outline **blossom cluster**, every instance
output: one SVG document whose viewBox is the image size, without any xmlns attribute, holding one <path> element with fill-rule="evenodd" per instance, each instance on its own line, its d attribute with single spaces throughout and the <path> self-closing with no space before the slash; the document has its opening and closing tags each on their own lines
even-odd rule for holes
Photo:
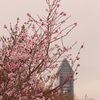
<svg viewBox="0 0 100 100">
<path fill-rule="evenodd" d="M 9 30 L 5 24 L 4 27 L 8 32 L 11 35 L 8 37 L 0 37 L 0 41 L 2 42 L 2 46 L 0 49 L 0 100 L 51 100 L 55 100 L 60 96 L 58 92 L 59 92 L 59 86 L 52 90 L 53 84 L 56 78 L 56 74 L 52 75 L 47 74 L 51 73 L 54 69 L 58 67 L 57 61 L 64 56 L 65 57 L 69 59 L 72 56 L 68 52 L 72 46 L 68 47 L 64 46 L 63 39 L 64 37 L 68 35 L 71 30 L 78 24 L 76 23 L 72 24 L 62 29 L 62 25 L 66 22 L 69 17 L 65 18 L 65 16 L 67 16 L 65 12 L 58 13 L 57 9 L 60 5 L 58 0 L 53 0 L 53 1 L 50 5 L 50 0 L 46 0 L 47 4 L 49 5 L 49 9 L 45 9 L 48 14 L 48 15 L 45 19 L 39 16 L 39 20 L 34 19 L 31 15 L 32 14 L 26 13 L 29 18 L 29 20 L 22 25 L 20 29 L 19 24 L 19 18 L 17 18 L 17 22 L 13 29 L 10 25 L 10 29 Z M 58 42 L 60 39 L 62 44 L 61 46 L 57 44 L 57 40 Z M 50 80 L 50 82 L 49 86 L 45 84 L 49 82 Z M 31 35 L 29 35 L 30 30 L 32 31 Z M 64 53 L 68 53 L 65 56 Z"/>
</svg>

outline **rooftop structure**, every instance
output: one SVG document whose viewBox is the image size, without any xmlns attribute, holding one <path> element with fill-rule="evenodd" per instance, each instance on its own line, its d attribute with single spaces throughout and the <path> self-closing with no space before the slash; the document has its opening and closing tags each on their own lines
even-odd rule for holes
<svg viewBox="0 0 100 100">
<path fill-rule="evenodd" d="M 64 58 L 58 70 L 59 73 L 57 77 L 58 85 L 62 84 L 65 80 L 67 77 L 70 71 L 70 76 L 73 72 L 73 71 L 67 60 L 67 59 Z M 66 82 L 63 86 L 62 85 L 60 89 L 62 93 L 69 93 L 74 94 L 73 83 L 73 77 L 70 79 L 69 79 L 67 83 Z"/>
</svg>

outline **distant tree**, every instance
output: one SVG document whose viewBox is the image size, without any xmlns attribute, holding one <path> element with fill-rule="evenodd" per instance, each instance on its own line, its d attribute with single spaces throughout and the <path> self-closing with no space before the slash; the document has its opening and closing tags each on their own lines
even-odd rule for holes
<svg viewBox="0 0 100 100">
<path fill-rule="evenodd" d="M 66 47 L 64 44 L 63 39 L 65 37 L 76 27 L 77 23 L 72 24 L 63 28 L 62 29 L 62 25 L 71 17 L 69 15 L 66 19 L 66 13 L 64 12 L 58 13 L 57 8 L 58 10 L 60 0 L 54 0 L 51 2 L 50 0 L 46 0 L 48 7 L 49 8 L 45 10 L 48 14 L 47 16 L 43 17 L 38 16 L 39 19 L 37 20 L 28 13 L 26 14 L 29 18 L 29 20 L 22 25 L 20 29 L 19 24 L 19 18 L 17 18 L 17 22 L 14 26 L 10 25 L 10 30 L 5 24 L 4 27 L 8 32 L 10 37 L 3 37 L 5 36 L 0 37 L 0 42 L 1 40 L 2 45 L 0 49 L 0 100 L 57 100 L 58 97 L 59 99 L 59 88 L 67 82 L 72 76 L 69 71 L 69 75 L 66 78 L 65 82 L 59 86 L 53 87 L 53 84 L 56 78 L 57 73 L 51 75 L 52 71 L 53 70 L 58 67 L 57 62 L 61 57 L 65 57 L 71 61 L 72 63 L 72 68 L 77 60 L 79 60 L 79 56 L 81 48 L 83 48 L 83 45 L 81 46 L 79 51 L 74 60 L 70 59 L 71 54 L 69 54 L 69 52 L 76 43 L 76 42 L 71 46 Z M 78 63 L 73 74 L 77 74 L 76 70 L 78 66 L 80 66 Z M 61 40 L 61 45 L 57 44 L 57 40 L 58 41 Z M 31 35 L 27 34 L 31 31 Z M 65 53 L 66 51 L 66 55 L 64 55 Z"/>
<path fill-rule="evenodd" d="M 80 99 L 75 96 L 74 99 L 75 100 L 96 100 L 92 98 L 89 98 L 86 93 L 85 97 L 84 97 L 81 99 Z"/>
</svg>

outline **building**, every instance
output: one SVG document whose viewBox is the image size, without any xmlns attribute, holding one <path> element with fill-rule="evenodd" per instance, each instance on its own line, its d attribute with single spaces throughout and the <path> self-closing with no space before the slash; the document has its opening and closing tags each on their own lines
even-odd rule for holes
<svg viewBox="0 0 100 100">
<path fill-rule="evenodd" d="M 57 84 L 59 85 L 63 83 L 67 77 L 70 72 L 70 75 L 74 74 L 73 73 L 73 71 L 66 58 L 64 58 L 60 66 L 59 67 L 58 72 L 59 74 L 57 76 Z M 74 94 L 74 88 L 73 83 L 74 85 L 73 80 L 73 76 L 72 78 L 68 80 L 68 82 L 64 84 L 64 85 L 60 87 L 61 92 L 64 94 L 65 93 Z"/>
</svg>

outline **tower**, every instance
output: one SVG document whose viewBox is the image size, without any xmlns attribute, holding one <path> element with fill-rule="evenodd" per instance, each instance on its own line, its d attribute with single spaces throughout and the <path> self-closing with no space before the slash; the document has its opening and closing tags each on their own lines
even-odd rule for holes
<svg viewBox="0 0 100 100">
<path fill-rule="evenodd" d="M 66 58 L 64 58 L 58 70 L 59 73 L 57 77 L 58 85 L 62 84 L 65 80 L 67 77 L 70 71 L 70 75 L 74 74 L 73 73 L 73 71 Z M 68 80 L 68 82 L 64 84 L 64 85 L 60 87 L 61 92 L 64 93 L 74 94 L 73 87 L 73 76 L 72 78 Z"/>
</svg>

